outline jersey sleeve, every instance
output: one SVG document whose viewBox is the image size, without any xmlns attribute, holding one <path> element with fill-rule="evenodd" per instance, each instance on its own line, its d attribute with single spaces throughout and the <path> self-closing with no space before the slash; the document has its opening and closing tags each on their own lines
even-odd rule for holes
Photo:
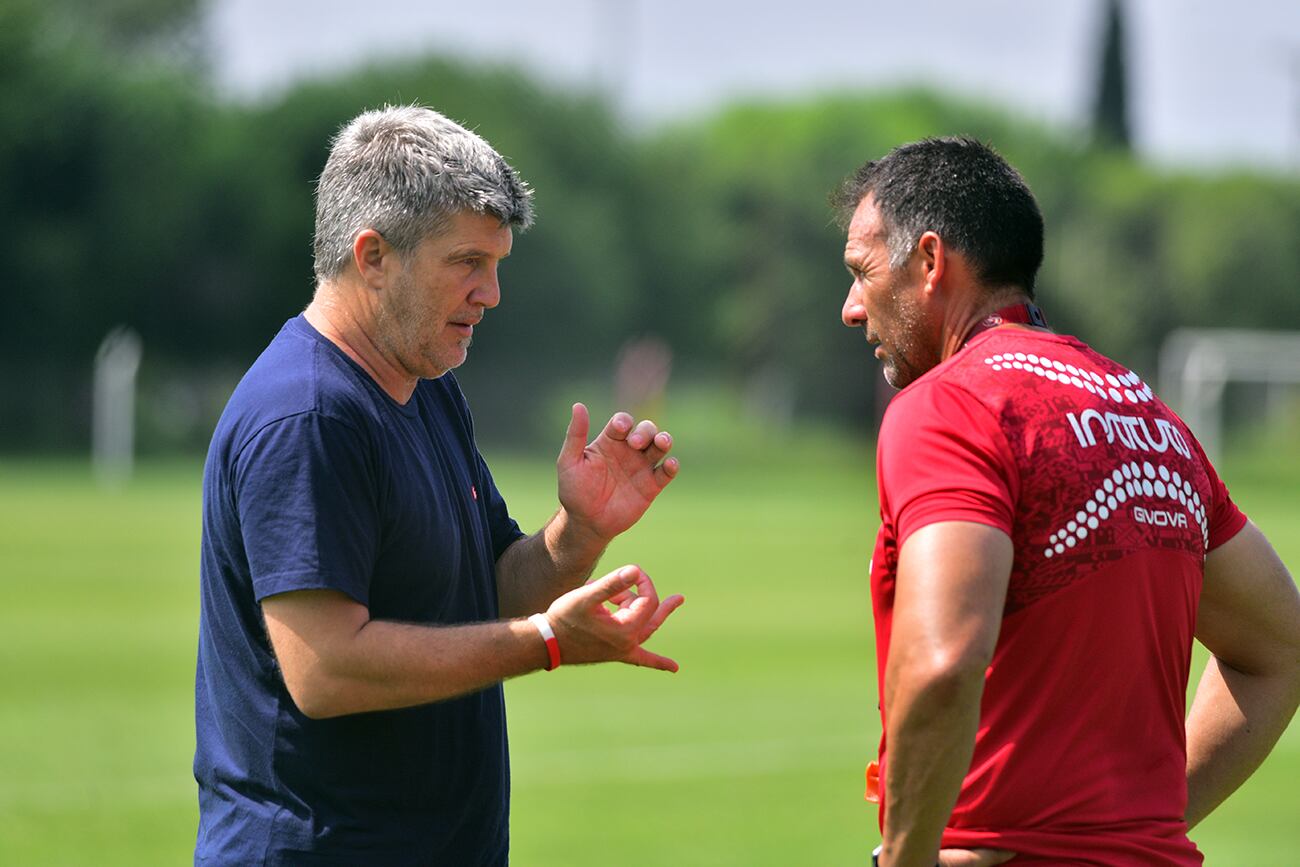
<svg viewBox="0 0 1300 867">
<path fill-rule="evenodd" d="M 895 397 L 886 414 L 878 441 L 880 487 L 892 515 L 900 547 L 909 535 L 925 525 L 942 521 L 957 520 L 985 524 L 1012 534 L 1015 505 L 1020 490 L 1016 463 L 1000 427 L 988 409 L 965 389 L 941 381 L 919 384 Z"/>
<path fill-rule="evenodd" d="M 1247 523 L 1247 517 L 1232 500 L 1226 485 L 1222 480 L 1198 441 L 1193 438 L 1193 443 L 1205 469 L 1210 485 L 1210 506 L 1207 511 L 1208 535 L 1207 552 L 1213 550 L 1233 538 Z"/>
<path fill-rule="evenodd" d="M 274 422 L 257 432 L 236 456 L 231 482 L 256 600 L 294 590 L 329 589 L 340 591 L 363 605 L 369 605 L 369 586 L 380 532 L 376 482 L 369 459 L 371 452 L 362 435 L 352 426 L 317 412 L 304 412 Z"/>
</svg>

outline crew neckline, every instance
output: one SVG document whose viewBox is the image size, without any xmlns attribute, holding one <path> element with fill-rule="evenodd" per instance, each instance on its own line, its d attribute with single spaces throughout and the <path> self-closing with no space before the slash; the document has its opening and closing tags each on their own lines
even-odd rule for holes
<svg viewBox="0 0 1300 867">
<path fill-rule="evenodd" d="M 373 392 L 379 395 L 388 406 L 406 416 L 414 417 L 419 413 L 416 404 L 416 395 L 423 380 L 419 380 L 407 403 L 402 403 L 393 398 L 374 378 L 370 373 L 340 347 L 313 326 L 302 312 L 287 322 L 304 336 L 314 340 L 325 347 L 349 366 Z"/>
</svg>

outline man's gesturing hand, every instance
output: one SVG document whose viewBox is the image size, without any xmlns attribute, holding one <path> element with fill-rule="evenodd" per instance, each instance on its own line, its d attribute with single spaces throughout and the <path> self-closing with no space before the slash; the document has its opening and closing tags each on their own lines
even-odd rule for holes
<svg viewBox="0 0 1300 867">
<path fill-rule="evenodd" d="M 673 672 L 678 670 L 678 664 L 672 659 L 648 651 L 641 646 L 685 599 L 680 595 L 674 595 L 660 602 L 652 580 L 638 566 L 628 565 L 559 597 L 548 609 L 547 616 L 556 635 L 563 664 L 574 664 L 616 661 Z M 618 606 L 611 611 L 610 604 Z"/>
<path fill-rule="evenodd" d="M 589 414 L 584 404 L 573 405 L 571 421 L 557 463 L 559 501 L 570 517 L 605 543 L 637 522 L 661 491 L 677 473 L 679 466 L 676 458 L 664 459 L 672 444 L 672 437 L 647 420 L 634 425 L 633 418 L 625 412 L 616 413 L 592 442 L 588 444 Z"/>
</svg>

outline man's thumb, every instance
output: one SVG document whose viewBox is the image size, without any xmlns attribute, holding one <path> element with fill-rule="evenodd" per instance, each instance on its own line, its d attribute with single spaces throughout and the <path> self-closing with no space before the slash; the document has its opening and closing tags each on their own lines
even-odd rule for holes
<svg viewBox="0 0 1300 867">
<path fill-rule="evenodd" d="M 585 405 L 581 403 L 575 403 L 572 408 L 572 416 L 566 432 L 560 455 L 560 463 L 573 463 L 580 459 L 586 446 L 590 423 L 589 414 Z"/>
<path fill-rule="evenodd" d="M 617 594 L 635 585 L 640 575 L 640 567 L 633 565 L 627 565 L 606 575 L 588 585 L 591 601 L 602 603 L 608 601 Z"/>
</svg>

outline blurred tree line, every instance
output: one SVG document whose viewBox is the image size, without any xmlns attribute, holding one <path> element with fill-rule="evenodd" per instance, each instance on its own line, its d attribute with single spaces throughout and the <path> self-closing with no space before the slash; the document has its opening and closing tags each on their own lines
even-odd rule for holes
<svg viewBox="0 0 1300 867">
<path fill-rule="evenodd" d="M 90 15 L 77 0 L 0 1 L 0 217 L 5 309 L 0 346 L 0 448 L 80 448 L 88 438 L 90 366 L 99 341 L 114 325 L 129 324 L 145 339 L 143 429 L 158 441 L 202 446 L 233 382 L 284 321 L 304 307 L 311 294 L 312 187 L 337 127 L 366 107 L 417 100 L 473 126 L 506 155 L 536 190 L 538 221 L 503 268 L 503 305 L 491 313 L 461 374 L 484 430 L 529 436 L 558 381 L 607 382 L 620 346 L 637 336 L 658 335 L 673 349 L 677 379 L 704 378 L 785 396 L 792 411 L 864 424 L 873 414 L 877 369 L 859 334 L 837 323 L 847 277 L 841 265 L 843 238 L 826 203 L 828 192 L 859 163 L 926 134 L 968 133 L 989 141 L 1023 171 L 1046 213 L 1049 247 L 1037 294 L 1053 323 L 1151 375 L 1161 338 L 1178 325 L 1300 328 L 1300 178 L 1244 171 L 1172 172 L 1148 167 L 1121 150 L 1026 123 L 998 109 L 917 91 L 835 95 L 793 102 L 745 104 L 648 132 L 627 131 L 600 97 L 545 88 L 518 73 L 433 59 L 392 63 L 301 85 L 251 105 L 219 98 L 208 85 L 194 17 L 200 0 L 101 0 Z"/>
</svg>

